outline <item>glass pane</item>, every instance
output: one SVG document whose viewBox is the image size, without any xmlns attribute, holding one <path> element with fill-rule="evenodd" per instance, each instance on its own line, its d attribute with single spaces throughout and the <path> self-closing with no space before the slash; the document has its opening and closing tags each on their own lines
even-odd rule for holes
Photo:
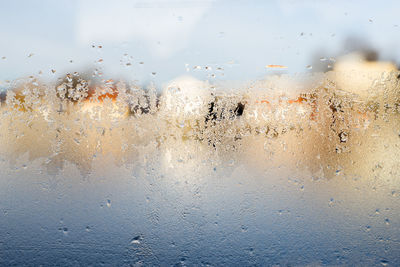
<svg viewBox="0 0 400 267">
<path fill-rule="evenodd" d="M 396 1 L 258 1 L 42 1 L 1 1 L 0 25 L 2 40 L 0 47 L 0 265 L 119 266 L 312 266 L 328 265 L 396 266 L 400 260 L 400 93 L 397 44 L 400 40 L 397 11 L 400 6 Z"/>
</svg>

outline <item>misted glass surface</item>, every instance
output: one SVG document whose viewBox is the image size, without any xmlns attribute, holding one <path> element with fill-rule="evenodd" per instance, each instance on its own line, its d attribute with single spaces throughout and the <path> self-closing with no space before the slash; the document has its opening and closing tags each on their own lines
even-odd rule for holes
<svg viewBox="0 0 400 267">
<path fill-rule="evenodd" d="M 400 73 L 398 69 L 400 33 L 399 3 L 395 1 L 152 1 L 0 1 L 0 178 L 0 266 L 398 266 L 400 261 Z"/>
</svg>

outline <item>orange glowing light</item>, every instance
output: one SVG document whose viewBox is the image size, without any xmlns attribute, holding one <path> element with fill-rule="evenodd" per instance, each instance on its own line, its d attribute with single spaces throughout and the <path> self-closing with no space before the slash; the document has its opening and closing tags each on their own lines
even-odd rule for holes
<svg viewBox="0 0 400 267">
<path fill-rule="evenodd" d="M 278 65 L 270 64 L 272 65 L 267 65 L 266 68 L 273 68 L 282 69 L 286 69 L 289 67 L 282 65 Z"/>
</svg>

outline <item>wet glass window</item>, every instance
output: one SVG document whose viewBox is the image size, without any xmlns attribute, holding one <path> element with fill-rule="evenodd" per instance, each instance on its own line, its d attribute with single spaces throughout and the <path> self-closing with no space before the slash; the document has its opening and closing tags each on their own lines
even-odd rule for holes
<svg viewBox="0 0 400 267">
<path fill-rule="evenodd" d="M 222 0 L 78 1 L 1 1 L 0 9 L 0 266 L 398 266 L 400 261 L 400 80 L 398 44 L 400 40 L 399 2 L 393 1 L 226 1 Z"/>
</svg>

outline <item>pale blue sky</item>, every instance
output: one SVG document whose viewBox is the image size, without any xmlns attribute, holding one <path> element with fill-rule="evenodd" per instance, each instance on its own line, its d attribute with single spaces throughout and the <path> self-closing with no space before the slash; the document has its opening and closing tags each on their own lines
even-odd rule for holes
<svg viewBox="0 0 400 267">
<path fill-rule="evenodd" d="M 105 74 L 104 78 L 123 78 L 144 83 L 151 81 L 161 84 L 179 75 L 188 74 L 212 81 L 257 79 L 272 72 L 264 67 L 269 64 L 279 64 L 288 66 L 287 72 L 291 73 L 311 71 L 305 67 L 312 64 L 316 56 L 332 57 L 344 53 L 343 43 L 349 38 L 359 38 L 378 50 L 382 58 L 400 61 L 400 53 L 397 48 L 400 41 L 400 18 L 397 13 L 400 9 L 400 1 L 218 1 L 158 1 L 1 1 L 0 2 L 1 15 L 0 20 L 0 80 L 13 79 L 43 71 L 43 78 L 57 77 L 63 73 L 101 67 Z M 93 49 L 91 44 L 102 45 L 102 49 Z M 102 64 L 93 63 L 102 58 Z M 210 66 L 212 70 L 205 70 L 204 66 Z M 203 69 L 192 69 L 198 65 Z M 50 69 L 55 69 L 56 73 L 52 74 Z M 216 71 L 217 66 L 224 70 Z M 216 74 L 215 79 L 210 74 Z"/>
</svg>

